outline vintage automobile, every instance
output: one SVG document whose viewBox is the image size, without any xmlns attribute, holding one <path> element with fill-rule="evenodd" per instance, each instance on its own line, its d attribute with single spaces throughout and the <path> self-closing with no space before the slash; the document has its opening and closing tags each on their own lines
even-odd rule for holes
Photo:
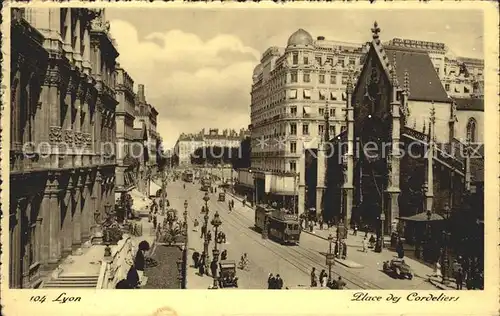
<svg viewBox="0 0 500 316">
<path fill-rule="evenodd" d="M 225 193 L 223 192 L 221 192 L 220 194 L 219 192 L 218 201 L 220 201 L 224 202 L 226 197 Z"/>
<path fill-rule="evenodd" d="M 383 271 L 387 274 L 394 277 L 402 279 L 406 279 L 407 278 L 411 280 L 413 277 L 413 273 L 411 268 L 403 259 L 399 258 L 395 259 L 393 259 L 389 261 L 385 261 L 383 264 Z"/>
<path fill-rule="evenodd" d="M 237 283 L 238 279 L 236 276 L 236 264 L 234 260 L 221 260 L 219 264 L 220 269 L 219 280 L 219 285 L 221 288 L 232 287 L 238 287 Z"/>
</svg>

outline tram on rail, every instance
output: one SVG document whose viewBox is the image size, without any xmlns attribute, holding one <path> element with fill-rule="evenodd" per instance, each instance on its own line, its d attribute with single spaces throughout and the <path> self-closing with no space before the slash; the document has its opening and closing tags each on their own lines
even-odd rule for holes
<svg viewBox="0 0 500 316">
<path fill-rule="evenodd" d="M 288 213 L 286 209 L 275 209 L 267 205 L 258 205 L 255 212 L 255 226 L 256 230 L 262 232 L 265 228 L 268 233 L 268 237 L 277 241 L 283 244 L 298 244 L 300 239 L 300 234 L 301 232 L 297 215 Z"/>
<path fill-rule="evenodd" d="M 183 172 L 182 177 L 183 181 L 190 183 L 193 182 L 194 174 L 194 172 L 190 170 L 186 170 L 188 171 L 184 171 L 184 174 Z"/>
</svg>

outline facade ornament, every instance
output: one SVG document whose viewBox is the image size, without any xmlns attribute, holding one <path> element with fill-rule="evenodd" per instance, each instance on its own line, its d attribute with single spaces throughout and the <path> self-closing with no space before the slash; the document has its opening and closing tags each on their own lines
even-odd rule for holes
<svg viewBox="0 0 500 316">
<path fill-rule="evenodd" d="M 388 187 L 392 187 L 392 156 L 390 152 L 389 152 L 387 160 L 387 167 L 388 183 Z"/>
<path fill-rule="evenodd" d="M 74 140 L 74 134 L 73 130 L 69 130 L 69 129 L 64 131 L 64 142 L 68 144 L 73 144 Z"/>
<path fill-rule="evenodd" d="M 426 122 L 424 119 L 423 126 L 423 132 L 425 135 L 426 131 Z"/>
<path fill-rule="evenodd" d="M 379 39 L 379 34 L 381 31 L 381 29 L 379 27 L 377 22 L 375 20 L 373 28 L 371 29 L 372 33 L 372 36 L 373 40 L 378 41 Z"/>
<path fill-rule="evenodd" d="M 54 143 L 58 143 L 62 141 L 62 128 L 58 126 L 51 126 L 49 130 L 49 141 Z"/>
<path fill-rule="evenodd" d="M 399 86 L 399 85 L 397 77 L 397 71 L 396 54 L 394 51 L 393 56 L 393 66 L 391 70 L 391 79 L 392 83 L 395 88 Z"/>
<path fill-rule="evenodd" d="M 416 129 L 416 118 L 414 118 L 413 125 L 413 129 Z"/>
</svg>

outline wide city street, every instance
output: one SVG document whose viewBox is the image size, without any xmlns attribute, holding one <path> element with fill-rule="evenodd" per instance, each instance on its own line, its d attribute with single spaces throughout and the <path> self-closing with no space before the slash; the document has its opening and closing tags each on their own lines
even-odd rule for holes
<svg viewBox="0 0 500 316">
<path fill-rule="evenodd" d="M 250 289 L 266 289 L 268 273 L 279 274 L 284 281 L 284 287 L 293 288 L 309 285 L 311 268 L 316 266 L 317 274 L 323 269 L 328 272 L 325 260 L 325 254 L 328 250 L 328 241 L 306 233 L 302 233 L 300 239 L 300 246 L 290 246 L 282 245 L 273 241 L 262 239 L 261 234 L 254 230 L 254 211 L 249 207 L 244 207 L 240 201 L 235 199 L 235 208 L 232 212 L 228 212 L 228 201 L 233 197 L 227 194 L 225 203 L 217 201 L 219 191 L 209 195 L 210 221 L 217 210 L 223 223 L 219 228 L 226 234 L 227 240 L 226 244 L 219 245 L 219 251 L 227 249 L 229 260 L 233 260 L 237 263 L 243 253 L 247 253 L 250 261 L 248 271 L 237 269 L 239 288 Z M 363 265 L 363 268 L 349 268 L 337 263 L 332 268 L 332 277 L 336 278 L 340 275 L 347 284 L 346 289 L 436 289 L 426 279 L 426 275 L 420 275 L 415 271 L 416 276 L 411 280 L 400 280 L 392 278 L 381 271 L 381 265 L 383 261 L 392 258 L 392 254 L 387 251 L 382 260 L 380 254 L 370 253 L 363 253 L 352 247 L 349 258 Z M 179 180 L 167 184 L 168 198 L 172 206 L 182 212 L 184 208 L 184 201 L 188 200 L 189 240 L 189 270 L 187 276 L 187 287 L 191 289 L 206 289 L 212 282 L 211 277 L 198 275 L 192 265 L 191 255 L 194 251 L 203 252 L 203 241 L 200 237 L 200 230 L 204 214 L 200 212 L 204 202 L 203 197 L 205 192 L 201 191 L 198 183 L 186 183 Z M 197 232 L 193 231 L 193 222 L 196 217 L 201 224 Z M 214 244 L 213 237 L 208 249 L 211 257 Z M 210 230 L 214 228 L 209 224 Z M 185 183 L 187 188 L 182 188 Z"/>
</svg>

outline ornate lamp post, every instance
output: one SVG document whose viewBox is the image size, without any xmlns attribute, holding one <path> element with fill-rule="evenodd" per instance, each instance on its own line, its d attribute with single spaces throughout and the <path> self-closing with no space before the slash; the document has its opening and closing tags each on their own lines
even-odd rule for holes
<svg viewBox="0 0 500 316">
<path fill-rule="evenodd" d="M 183 261 L 182 258 L 178 258 L 178 260 L 176 261 L 178 272 L 179 288 L 182 289 L 183 287 L 183 273 L 182 265 Z"/>
<path fill-rule="evenodd" d="M 214 244 L 213 255 L 213 259 L 215 263 L 217 263 L 219 254 L 219 250 L 217 249 L 218 239 L 217 241 L 218 228 L 222 223 L 219 214 L 217 210 L 211 222 L 211 223 L 215 228 Z M 214 272 L 216 272 L 213 276 L 213 288 L 216 289 L 218 288 L 218 280 L 217 271 Z"/>
<path fill-rule="evenodd" d="M 442 270 L 442 283 L 447 285 L 449 281 L 448 276 L 449 265 L 448 252 L 449 235 L 450 235 L 447 228 L 448 224 L 450 209 L 449 205 L 447 204 L 446 203 L 443 209 L 446 221 L 444 230 L 443 231 L 443 249 Z"/>
<path fill-rule="evenodd" d="M 111 256 L 110 239 L 110 233 L 108 228 L 105 228 L 104 230 L 105 246 L 106 246 L 104 250 L 104 256 L 107 257 Z M 111 216 L 110 211 L 111 205 L 109 202 L 104 206 L 105 208 L 106 217 L 108 220 Z"/>
<path fill-rule="evenodd" d="M 208 234 L 208 227 L 209 213 L 208 202 L 210 198 L 207 192 L 206 192 L 203 198 L 205 202 L 205 208 L 204 223 L 206 231 L 205 230 L 204 243 L 204 250 L 205 256 L 204 260 L 206 269 L 208 269 L 208 259 L 209 261 L 208 252 L 208 246 L 209 242 L 207 232 Z"/>
<path fill-rule="evenodd" d="M 184 205 L 184 207 L 185 211 L 183 212 L 184 220 L 184 226 L 186 233 L 187 236 L 187 219 L 188 211 L 187 213 L 188 204 L 187 200 L 185 200 Z"/>
<path fill-rule="evenodd" d="M 331 277 L 332 271 L 332 265 L 336 264 L 335 263 L 334 259 L 334 255 L 332 251 L 332 247 L 333 239 L 334 239 L 331 233 L 330 233 L 328 237 L 329 247 L 328 254 L 327 252 L 326 259 L 326 263 L 329 268 L 328 281 L 328 283 L 330 283 L 332 279 Z"/>
</svg>

